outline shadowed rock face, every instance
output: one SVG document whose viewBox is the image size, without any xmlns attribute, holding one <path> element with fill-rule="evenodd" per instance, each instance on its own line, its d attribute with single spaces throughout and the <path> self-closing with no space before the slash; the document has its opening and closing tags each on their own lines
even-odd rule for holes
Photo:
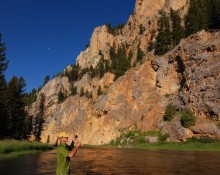
<svg viewBox="0 0 220 175">
<path fill-rule="evenodd" d="M 202 31 L 196 35 L 194 35 L 183 41 L 179 47 L 180 55 L 179 55 L 183 62 L 185 69 L 182 76 L 186 83 L 183 84 L 178 96 L 179 105 L 183 108 L 184 106 L 189 107 L 191 106 L 194 111 L 197 115 L 204 115 L 208 116 L 212 118 L 219 118 L 220 108 L 220 72 L 220 33 L 209 33 Z"/>
<path fill-rule="evenodd" d="M 192 108 L 194 112 L 198 115 L 204 115 L 212 117 L 218 117 L 220 110 L 219 102 L 220 82 L 219 72 L 220 68 L 220 33 L 210 33 L 203 31 L 198 33 L 191 36 L 184 40 L 172 51 L 161 58 L 152 61 L 152 66 L 157 72 L 157 87 L 160 88 L 163 94 L 177 92 L 176 100 L 175 102 L 181 110 L 187 107 Z M 170 84 L 175 85 L 170 88 Z M 170 81 L 174 80 L 173 83 Z"/>
<path fill-rule="evenodd" d="M 203 31 L 193 35 L 182 41 L 178 46 L 159 60 L 152 61 L 152 66 L 157 72 L 157 82 L 156 86 L 160 89 L 163 95 L 172 91 L 166 87 L 170 87 L 170 81 L 174 79 L 178 81 L 171 83 L 176 89 L 176 93 L 174 93 L 174 98 L 173 103 L 177 105 L 179 109 L 191 108 L 197 116 L 197 125 L 191 129 L 194 134 L 200 136 L 220 139 L 219 130 L 216 126 L 216 122 L 204 119 L 207 118 L 219 121 L 220 113 L 220 50 L 220 32 L 214 33 L 210 33 Z M 176 131 L 177 125 L 169 127 L 162 125 L 160 129 L 168 131 L 172 134 Z M 169 80 L 168 83 L 163 79 Z M 176 136 L 181 134 L 177 132 Z M 188 137 L 187 135 L 181 138 Z"/>
<path fill-rule="evenodd" d="M 220 64 L 220 32 L 212 33 L 202 31 L 181 41 L 179 45 L 171 51 L 165 55 L 160 57 L 146 54 L 144 59 L 133 68 L 127 71 L 126 74 L 114 82 L 114 75 L 108 72 L 102 79 L 96 78 L 91 79 L 89 75 L 85 74 L 80 81 L 74 82 L 79 92 L 82 86 L 85 90 L 92 92 L 94 98 L 90 99 L 85 97 L 75 96 L 70 96 L 63 102 L 58 105 L 58 94 L 60 90 L 70 95 L 70 84 L 67 77 L 57 77 L 46 84 L 39 93 L 37 100 L 28 111 L 34 115 L 37 113 L 38 107 L 40 103 L 40 94 L 44 92 L 45 98 L 45 120 L 44 130 L 42 134 L 42 141 L 46 142 L 49 135 L 50 143 L 55 144 L 59 131 L 78 134 L 80 141 L 84 144 L 92 144 L 96 145 L 108 143 L 123 133 L 134 129 L 143 131 L 156 130 L 161 130 L 162 133 L 169 133 L 171 137 L 170 141 L 184 141 L 194 135 L 211 137 L 212 138 L 219 138 L 219 129 L 216 122 L 209 119 L 209 117 L 219 119 L 220 107 L 220 86 L 219 88 L 220 80 L 219 76 Z M 136 41 L 141 40 L 141 47 L 146 51 L 147 42 L 152 29 L 156 27 L 156 22 L 147 28 L 143 35 L 139 35 L 139 23 L 147 24 L 149 19 L 157 19 L 158 10 L 171 7 L 179 9 L 183 7 L 187 4 L 186 0 L 179 1 L 169 0 L 171 1 L 161 0 L 156 1 L 148 0 L 137 0 L 136 2 L 134 15 L 129 18 L 128 22 L 122 30 L 122 35 L 114 36 L 108 33 L 106 26 L 96 28 L 92 36 L 90 47 L 80 54 L 77 61 L 82 68 L 91 66 L 96 66 L 100 58 L 98 54 L 100 49 L 104 55 L 105 59 L 109 59 L 109 49 L 114 42 L 118 44 L 127 42 L 129 48 L 133 50 L 135 55 L 138 42 Z M 195 113 L 197 117 L 197 123 L 195 127 L 187 129 L 182 127 L 178 118 L 171 122 L 163 122 L 163 115 L 166 107 L 169 103 L 173 103 L 180 109 L 191 108 Z M 98 97 L 97 90 L 100 84 L 103 94 Z M 70 139 L 74 136 L 71 134 Z M 133 59 L 137 59 L 134 55 Z"/>
</svg>

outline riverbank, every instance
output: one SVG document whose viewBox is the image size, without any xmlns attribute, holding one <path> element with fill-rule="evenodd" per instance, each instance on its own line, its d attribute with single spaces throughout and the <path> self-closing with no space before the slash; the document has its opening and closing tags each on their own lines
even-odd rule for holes
<svg viewBox="0 0 220 175">
<path fill-rule="evenodd" d="M 168 143 L 145 143 L 139 144 L 132 146 L 126 145 L 117 145 L 119 146 L 107 144 L 105 145 L 96 145 L 98 146 L 90 145 L 85 145 L 82 147 L 89 148 L 115 148 L 122 149 L 120 148 L 130 149 L 130 148 L 134 149 L 138 149 L 155 150 L 168 150 L 188 151 L 215 151 L 220 152 L 220 142 L 212 143 L 181 143 L 172 142 Z"/>
<path fill-rule="evenodd" d="M 156 131 L 141 132 L 139 131 L 131 131 L 122 135 L 118 138 L 114 140 L 112 140 L 109 144 L 98 146 L 84 145 L 84 147 L 103 148 L 131 148 L 138 149 L 159 150 L 176 150 L 201 151 L 220 151 L 220 141 L 207 138 L 203 138 L 193 137 L 189 139 L 185 142 L 169 142 L 169 135 L 167 134 L 162 134 Z"/>
<path fill-rule="evenodd" d="M 26 141 L 8 140 L 0 140 L 0 159 L 5 158 L 11 158 L 25 155 L 29 154 L 33 154 L 39 152 L 45 151 L 53 149 L 53 146 L 52 146 L 48 144 L 44 144 L 40 142 L 32 142 Z"/>
<path fill-rule="evenodd" d="M 216 151 L 220 152 L 220 142 L 212 143 L 178 143 L 172 142 L 170 143 L 164 143 L 146 144 L 139 144 L 134 147 L 135 148 L 141 149 L 158 150 L 174 150 L 191 151 Z"/>
</svg>

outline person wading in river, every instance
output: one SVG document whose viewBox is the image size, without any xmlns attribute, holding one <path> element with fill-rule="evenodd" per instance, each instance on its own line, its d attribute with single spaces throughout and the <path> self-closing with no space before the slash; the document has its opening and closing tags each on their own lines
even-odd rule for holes
<svg viewBox="0 0 220 175">
<path fill-rule="evenodd" d="M 56 175 L 70 175 L 70 158 L 72 158 L 74 156 L 78 149 L 81 145 L 81 143 L 79 142 L 77 142 L 76 146 L 73 150 L 74 144 L 74 143 L 78 137 L 79 136 L 75 135 L 75 140 L 73 141 L 72 142 L 70 146 L 68 144 L 67 146 L 68 138 L 68 134 L 64 132 L 61 132 L 59 135 L 60 144 L 57 149 L 57 162 Z M 69 152 L 70 151 L 72 152 Z"/>
</svg>

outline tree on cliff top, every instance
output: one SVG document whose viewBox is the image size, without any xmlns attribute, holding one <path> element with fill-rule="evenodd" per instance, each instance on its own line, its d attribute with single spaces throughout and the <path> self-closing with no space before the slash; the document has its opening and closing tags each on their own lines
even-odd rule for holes
<svg viewBox="0 0 220 175">
<path fill-rule="evenodd" d="M 172 37 L 171 33 L 170 26 L 169 18 L 164 11 L 161 10 L 160 13 L 161 16 L 159 20 L 158 21 L 158 34 L 156 40 L 155 53 L 156 55 L 160 55 L 164 54 L 169 50 L 171 49 Z"/>
<path fill-rule="evenodd" d="M 188 13 L 185 18 L 185 28 L 186 36 L 188 36 L 199 31 L 203 29 L 208 29 L 209 23 L 209 14 L 208 12 L 209 8 L 209 4 L 207 4 L 206 0 L 190 0 L 190 5 Z"/>
<path fill-rule="evenodd" d="M 140 41 L 137 47 L 137 62 L 142 60 L 143 56 L 144 56 L 144 53 L 140 47 L 140 43 L 141 45 Z"/>
<path fill-rule="evenodd" d="M 173 47 L 174 47 L 179 44 L 180 40 L 185 37 L 184 31 L 184 27 L 181 24 L 181 19 L 178 13 L 178 11 L 174 11 L 173 9 L 170 9 L 171 26 L 172 36 L 172 43 Z"/>
<path fill-rule="evenodd" d="M 46 85 L 50 80 L 50 76 L 48 75 L 46 75 L 44 79 L 44 81 L 43 85 Z"/>
<path fill-rule="evenodd" d="M 220 29 L 220 0 L 207 0 L 205 1 L 208 7 L 209 7 L 208 10 L 209 18 L 210 16 L 209 23 L 209 28 L 212 29 Z"/>
<path fill-rule="evenodd" d="M 117 47 L 114 42 L 113 47 L 110 47 L 110 52 L 111 66 L 111 70 L 115 75 L 115 79 L 113 80 L 117 80 L 120 76 L 124 75 L 124 74 L 130 67 L 131 57 L 132 59 L 133 54 L 131 51 L 130 54 L 127 55 L 127 53 L 126 49 L 125 44 L 122 43 L 122 44 Z"/>
</svg>

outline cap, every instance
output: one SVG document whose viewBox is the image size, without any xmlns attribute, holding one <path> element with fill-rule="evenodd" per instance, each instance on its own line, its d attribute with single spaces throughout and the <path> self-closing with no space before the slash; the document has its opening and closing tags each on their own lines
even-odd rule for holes
<svg viewBox="0 0 220 175">
<path fill-rule="evenodd" d="M 60 133 L 59 134 L 59 138 L 64 137 L 68 137 L 68 134 L 66 132 L 62 132 Z"/>
</svg>

